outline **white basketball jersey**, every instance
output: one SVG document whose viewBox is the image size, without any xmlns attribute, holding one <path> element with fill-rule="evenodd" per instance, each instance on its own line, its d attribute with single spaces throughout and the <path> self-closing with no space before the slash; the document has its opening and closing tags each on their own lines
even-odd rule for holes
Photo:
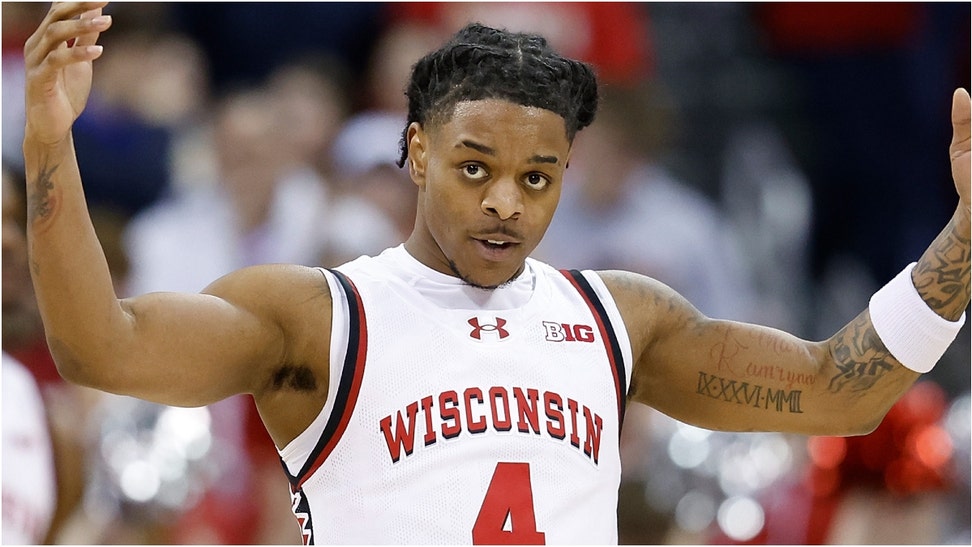
<svg viewBox="0 0 972 547">
<path fill-rule="evenodd" d="M 594 272 L 560 271 L 530 258 L 523 273 L 513 283 L 494 290 L 478 289 L 422 265 L 399 246 L 376 257 L 362 257 L 332 271 L 324 270 L 333 298 L 329 396 L 315 423 L 279 452 L 291 481 L 294 511 L 307 543 L 410 544 L 601 544 L 617 542 L 617 506 L 620 475 L 619 434 L 631 369 L 630 345 L 618 310 L 600 278 Z"/>
<path fill-rule="evenodd" d="M 2 352 L 2 523 L 0 537 L 3 544 L 40 544 L 47 534 L 55 510 L 56 481 L 51 441 L 45 407 L 38 385 L 25 366 L 7 353 Z"/>
</svg>

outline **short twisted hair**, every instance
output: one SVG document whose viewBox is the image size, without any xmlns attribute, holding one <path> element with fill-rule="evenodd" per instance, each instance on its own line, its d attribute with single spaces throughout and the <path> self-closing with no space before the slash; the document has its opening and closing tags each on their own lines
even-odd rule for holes
<svg viewBox="0 0 972 547">
<path fill-rule="evenodd" d="M 473 22 L 455 34 L 445 45 L 422 58 L 414 65 L 406 93 L 408 100 L 408 119 L 400 144 L 401 156 L 398 165 L 402 167 L 407 159 L 407 127 L 414 121 L 422 125 L 447 122 L 458 102 L 496 98 L 506 100 L 523 106 L 536 107 L 556 113 L 565 120 L 568 141 L 572 142 L 576 133 L 594 120 L 598 99 L 597 81 L 593 69 L 585 63 L 561 56 L 550 47 L 542 36 L 498 30 Z"/>
</svg>

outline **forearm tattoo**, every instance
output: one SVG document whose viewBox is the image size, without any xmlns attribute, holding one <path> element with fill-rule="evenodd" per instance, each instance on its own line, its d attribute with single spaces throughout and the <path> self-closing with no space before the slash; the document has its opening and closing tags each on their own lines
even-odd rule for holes
<svg viewBox="0 0 972 547">
<path fill-rule="evenodd" d="M 915 285 L 925 302 L 934 310 L 947 319 L 956 320 L 969 304 L 970 262 L 970 235 L 959 228 L 957 219 L 953 217 L 952 221 L 948 225 L 919 260 L 912 274 Z"/>
<path fill-rule="evenodd" d="M 36 181 L 32 184 L 28 192 L 28 222 L 31 226 L 42 222 L 53 214 L 56 203 L 54 193 L 54 186 L 53 175 L 57 170 L 60 164 L 49 165 L 45 162 L 41 168 Z"/>
<path fill-rule="evenodd" d="M 897 362 L 885 346 L 873 328 L 868 312 L 866 310 L 846 326 L 832 339 L 830 347 L 836 372 L 831 378 L 828 388 L 833 394 L 847 389 L 851 393 L 862 393 L 873 387 L 881 378 L 894 369 Z"/>
</svg>

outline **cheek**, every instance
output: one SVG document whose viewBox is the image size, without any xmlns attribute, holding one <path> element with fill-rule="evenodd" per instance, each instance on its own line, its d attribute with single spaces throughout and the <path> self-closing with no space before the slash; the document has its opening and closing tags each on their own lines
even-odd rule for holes
<svg viewBox="0 0 972 547">
<path fill-rule="evenodd" d="M 542 198 L 537 201 L 533 217 L 537 223 L 542 224 L 544 233 L 551 222 L 559 203 L 561 191 L 561 184 L 558 184 L 546 192 Z"/>
<path fill-rule="evenodd" d="M 431 231 L 437 236 L 446 234 L 458 230 L 465 217 L 469 214 L 468 196 L 463 196 L 450 184 L 434 177 L 428 177 L 422 191 L 422 199 L 425 217 Z"/>
</svg>

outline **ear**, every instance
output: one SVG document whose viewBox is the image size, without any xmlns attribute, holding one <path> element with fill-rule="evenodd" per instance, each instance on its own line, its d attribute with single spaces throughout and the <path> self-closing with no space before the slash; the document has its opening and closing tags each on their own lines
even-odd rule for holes
<svg viewBox="0 0 972 547">
<path fill-rule="evenodd" d="M 412 122 L 407 129 L 406 137 L 408 156 L 408 165 L 409 173 L 414 183 L 422 189 L 425 184 L 425 176 L 427 164 L 429 142 L 428 141 L 429 136 L 418 122 Z"/>
</svg>

